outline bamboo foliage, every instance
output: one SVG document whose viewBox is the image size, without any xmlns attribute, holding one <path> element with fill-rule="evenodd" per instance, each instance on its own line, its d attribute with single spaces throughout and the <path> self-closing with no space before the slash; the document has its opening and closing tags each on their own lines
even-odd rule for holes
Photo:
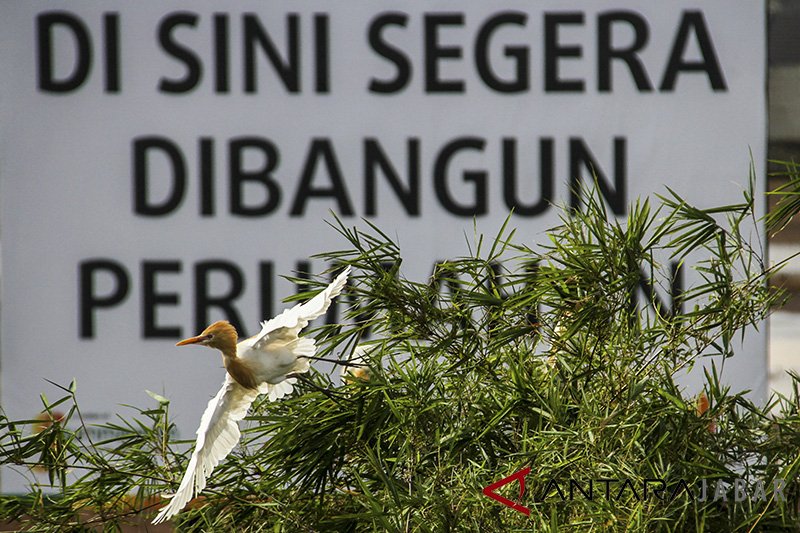
<svg viewBox="0 0 800 533">
<path fill-rule="evenodd" d="M 766 404 L 756 405 L 741 391 L 728 390 L 719 364 L 706 368 L 703 395 L 690 394 L 676 383 L 676 376 L 707 356 L 740 357 L 738 341 L 778 303 L 782 295 L 768 284 L 773 273 L 750 234 L 755 224 L 753 195 L 746 191 L 740 204 L 704 209 L 690 205 L 675 192 L 634 202 L 625 221 L 611 217 L 596 189 L 588 189 L 579 208 L 567 211 L 542 246 L 519 242 L 506 226 L 491 238 L 476 236 L 467 255 L 439 264 L 429 279 L 416 281 L 405 278 L 400 246 L 368 220 L 353 228 L 336 219 L 332 223 L 346 244 L 345 249 L 320 255 L 336 268 L 349 263 L 356 273 L 342 300 L 349 305 L 344 322 L 315 329 L 321 357 L 363 361 L 365 368 L 344 375 L 312 372 L 311 383 L 299 383 L 295 394 L 281 402 L 257 401 L 246 421 L 240 446 L 216 469 L 204 493 L 173 521 L 183 531 L 798 531 L 800 425 L 797 375 L 792 396 L 773 395 Z M 37 421 L 0 419 L 0 460 L 19 468 L 45 467 L 58 490 L 55 496 L 34 485 L 25 497 L 0 497 L 0 516 L 40 531 L 98 527 L 115 531 L 136 515 L 152 517 L 163 493 L 175 489 L 188 459 L 186 444 L 173 441 L 168 399 L 153 393 L 150 407 L 134 410 L 103 426 L 115 435 L 99 443 L 87 437 L 74 382 L 55 403 L 43 398 L 45 413 L 58 405 L 68 413 L 37 434 L 29 429 Z M 786 479 L 785 498 L 750 499 L 644 498 L 638 490 L 646 480 L 684 481 L 694 490 L 702 481 L 737 479 L 771 484 Z M 557 487 L 541 496 L 549 481 L 580 480 L 631 480 L 621 497 L 560 499 Z M 522 499 L 517 484 L 499 490 L 529 510 L 528 517 L 483 495 L 484 486 L 531 466 Z M 800 181 L 796 166 L 788 165 L 787 202 L 768 221 L 774 229 L 799 210 L 794 193 Z M 696 272 L 697 282 L 678 293 L 674 289 L 677 270 L 669 264 Z M 302 300 L 326 283 L 321 278 L 311 283 Z"/>
</svg>

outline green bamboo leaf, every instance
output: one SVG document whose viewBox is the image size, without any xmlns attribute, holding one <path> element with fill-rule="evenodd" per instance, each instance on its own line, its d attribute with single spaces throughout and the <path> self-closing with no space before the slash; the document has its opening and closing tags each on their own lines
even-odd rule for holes
<svg viewBox="0 0 800 533">
<path fill-rule="evenodd" d="M 145 390 L 146 394 L 147 394 L 152 398 L 162 405 L 166 405 L 170 403 L 169 399 L 163 396 L 149 390 Z"/>
</svg>

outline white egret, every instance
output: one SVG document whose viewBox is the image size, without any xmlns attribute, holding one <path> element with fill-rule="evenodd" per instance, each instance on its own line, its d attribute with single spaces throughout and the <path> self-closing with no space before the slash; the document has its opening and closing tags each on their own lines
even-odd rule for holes
<svg viewBox="0 0 800 533">
<path fill-rule="evenodd" d="M 224 384 L 214 398 L 210 400 L 201 420 L 197 433 L 196 445 L 181 483 L 168 504 L 160 510 L 153 523 L 158 524 L 177 514 L 193 497 L 204 489 L 207 479 L 219 462 L 227 456 L 240 439 L 238 421 L 245 417 L 251 404 L 259 394 L 267 394 L 272 402 L 292 392 L 296 379 L 291 375 L 307 372 L 309 368 L 309 358 L 313 358 L 316 348 L 314 340 L 306 337 L 299 337 L 299 333 L 309 322 L 325 313 L 332 301 L 343 289 L 350 271 L 348 266 L 330 285 L 306 303 L 296 305 L 270 320 L 262 322 L 260 333 L 237 343 L 238 336 L 234 327 L 226 321 L 219 321 L 210 325 L 199 335 L 180 341 L 177 345 L 197 344 L 220 350 L 226 372 Z"/>
</svg>

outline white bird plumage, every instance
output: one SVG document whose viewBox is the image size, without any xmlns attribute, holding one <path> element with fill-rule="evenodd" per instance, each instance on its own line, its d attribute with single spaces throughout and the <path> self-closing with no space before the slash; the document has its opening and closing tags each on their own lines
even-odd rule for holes
<svg viewBox="0 0 800 533">
<path fill-rule="evenodd" d="M 306 303 L 296 305 L 270 320 L 261 322 L 262 328 L 258 334 L 236 343 L 235 329 L 226 322 L 217 322 L 195 337 L 182 341 L 178 344 L 201 344 L 221 350 L 227 371 L 223 385 L 215 397 L 210 400 L 200 422 L 195 448 L 178 489 L 170 498 L 169 503 L 160 510 L 153 523 L 158 524 L 174 516 L 197 494 L 205 488 L 207 479 L 219 462 L 227 456 L 240 439 L 238 422 L 245 417 L 251 404 L 259 394 L 267 394 L 271 402 L 292 393 L 296 379 L 289 375 L 309 371 L 309 357 L 314 357 L 316 346 L 313 339 L 297 336 L 309 322 L 325 313 L 333 300 L 343 289 L 350 271 L 348 266 L 330 285 Z M 224 346 L 232 342 L 235 348 Z"/>
</svg>

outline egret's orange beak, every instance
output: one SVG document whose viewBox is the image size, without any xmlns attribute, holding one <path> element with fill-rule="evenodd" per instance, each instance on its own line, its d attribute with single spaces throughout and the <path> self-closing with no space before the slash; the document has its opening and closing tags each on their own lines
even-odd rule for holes
<svg viewBox="0 0 800 533">
<path fill-rule="evenodd" d="M 197 335 L 199 336 L 192 337 L 179 341 L 175 346 L 181 346 L 191 344 L 195 344 L 200 343 L 208 339 L 210 337 L 206 335 Z"/>
</svg>

